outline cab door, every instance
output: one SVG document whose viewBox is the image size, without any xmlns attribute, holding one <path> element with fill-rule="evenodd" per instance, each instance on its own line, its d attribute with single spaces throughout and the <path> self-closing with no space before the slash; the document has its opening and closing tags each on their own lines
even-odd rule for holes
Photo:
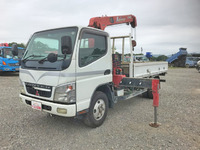
<svg viewBox="0 0 200 150">
<path fill-rule="evenodd" d="M 77 102 L 77 111 L 80 111 L 89 108 L 91 98 L 95 90 L 101 85 L 106 84 L 112 81 L 112 68 L 111 51 L 109 51 L 109 46 L 108 42 L 109 38 L 107 33 L 103 31 L 94 30 L 94 29 L 83 28 L 81 31 L 79 39 L 79 46 L 77 55 L 76 76 L 76 88 L 77 92 L 76 96 Z"/>
</svg>

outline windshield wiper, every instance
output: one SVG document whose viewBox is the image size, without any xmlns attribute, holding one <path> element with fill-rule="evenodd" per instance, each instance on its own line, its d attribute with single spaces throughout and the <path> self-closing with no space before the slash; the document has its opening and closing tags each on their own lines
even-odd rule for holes
<svg viewBox="0 0 200 150">
<path fill-rule="evenodd" d="M 31 55 L 22 60 L 24 63 L 26 62 L 28 58 L 35 57 L 44 57 L 40 55 L 33 55 L 35 54 Z"/>
<path fill-rule="evenodd" d="M 45 60 L 46 60 L 48 56 L 45 57 L 37 62 L 41 63 L 39 64 L 43 64 Z"/>
</svg>

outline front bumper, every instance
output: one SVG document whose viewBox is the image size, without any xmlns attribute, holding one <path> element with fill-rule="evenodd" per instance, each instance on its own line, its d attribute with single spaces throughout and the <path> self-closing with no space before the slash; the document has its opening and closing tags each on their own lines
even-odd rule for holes
<svg viewBox="0 0 200 150">
<path fill-rule="evenodd" d="M 76 115 L 76 104 L 60 104 L 47 101 L 40 100 L 35 98 L 30 97 L 20 94 L 21 101 L 25 104 L 31 106 L 31 101 L 33 101 L 38 102 L 42 104 L 42 111 L 44 111 L 55 115 L 67 117 L 75 117 Z M 58 113 L 58 108 L 65 109 L 67 110 L 67 113 L 66 114 L 60 113 Z"/>
<path fill-rule="evenodd" d="M 12 71 L 19 71 L 19 67 L 12 67 L 2 66 L 0 69 L 0 71 L 9 71 L 7 72 Z"/>
</svg>

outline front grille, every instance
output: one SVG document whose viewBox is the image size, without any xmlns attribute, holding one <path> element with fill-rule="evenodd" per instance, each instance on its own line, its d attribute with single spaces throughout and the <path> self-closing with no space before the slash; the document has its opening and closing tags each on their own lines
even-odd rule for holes
<svg viewBox="0 0 200 150">
<path fill-rule="evenodd" d="M 52 86 L 43 85 L 39 84 L 27 83 L 26 81 L 25 86 L 26 84 L 26 89 L 29 94 L 32 94 L 38 96 L 45 97 L 49 97 L 47 98 L 51 97 L 52 90 Z"/>
<path fill-rule="evenodd" d="M 19 66 L 19 64 L 17 63 L 10 63 L 7 65 L 12 66 Z"/>
</svg>

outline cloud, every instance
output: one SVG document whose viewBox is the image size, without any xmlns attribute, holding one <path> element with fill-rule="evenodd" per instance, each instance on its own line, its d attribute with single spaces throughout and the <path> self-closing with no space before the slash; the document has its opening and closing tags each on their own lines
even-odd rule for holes
<svg viewBox="0 0 200 150">
<path fill-rule="evenodd" d="M 199 48 L 200 46 L 198 39 L 200 39 L 200 22 L 199 18 L 200 10 L 200 0 L 170 0 L 166 1 L 154 0 L 133 0 L 113 1 L 115 0 L 108 1 L 104 0 L 100 1 L 84 0 L 79 1 L 67 0 L 61 0 L 57 1 L 53 0 L 44 1 L 38 0 L 17 0 L 19 1 L 11 0 L 1 0 L 1 7 L 2 5 L 0 16 L 1 20 L 0 29 L 0 42 L 20 42 L 26 43 L 31 35 L 32 34 L 37 31 L 54 28 L 77 25 L 87 26 L 91 17 L 106 15 L 110 16 L 115 15 L 121 15 L 132 14 L 136 16 L 138 24 L 137 31 L 137 42 L 138 44 L 134 51 L 139 52 L 142 46 L 145 51 L 151 51 L 154 53 L 168 54 L 178 50 L 179 47 L 187 47 L 189 52 L 200 52 Z M 120 34 L 128 34 L 129 30 L 124 29 L 127 27 L 116 26 L 109 29 L 106 31 L 111 31 L 111 35 Z M 119 50 L 121 47 L 119 43 Z"/>
</svg>

